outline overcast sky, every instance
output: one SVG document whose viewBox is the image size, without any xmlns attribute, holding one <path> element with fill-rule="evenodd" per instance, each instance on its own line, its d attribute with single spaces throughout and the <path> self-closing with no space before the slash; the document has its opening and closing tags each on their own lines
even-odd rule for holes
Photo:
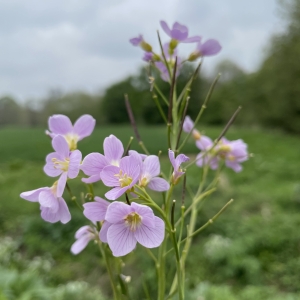
<svg viewBox="0 0 300 300">
<path fill-rule="evenodd" d="M 45 96 L 52 89 L 60 89 L 65 92 L 73 90 L 82 90 L 90 92 L 98 92 L 110 84 L 130 74 L 134 74 L 141 64 L 142 50 L 129 45 L 128 39 L 142 33 L 145 39 L 157 47 L 156 30 L 160 29 L 159 20 L 166 20 L 170 25 L 177 21 L 188 26 L 191 35 L 201 35 L 203 39 L 214 38 L 219 40 L 223 47 L 222 52 L 217 56 L 205 60 L 205 70 L 213 69 L 219 61 L 228 58 L 238 63 L 241 67 L 250 72 L 256 69 L 262 59 L 270 36 L 274 33 L 282 30 L 284 26 L 278 15 L 277 0 L 167 0 L 62 0 L 0 0 L 0 95 L 9 94 L 21 101 L 31 98 L 39 98 Z M 167 42 L 167 36 L 161 31 L 161 35 Z M 191 50 L 186 45 L 183 52 Z"/>
</svg>

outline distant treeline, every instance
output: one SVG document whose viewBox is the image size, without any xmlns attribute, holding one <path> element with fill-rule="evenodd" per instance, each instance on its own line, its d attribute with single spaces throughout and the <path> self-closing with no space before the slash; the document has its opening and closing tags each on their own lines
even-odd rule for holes
<svg viewBox="0 0 300 300">
<path fill-rule="evenodd" d="M 215 125 L 226 123 L 237 107 L 242 105 L 243 109 L 236 121 L 240 125 L 278 128 L 292 132 L 300 132 L 300 4 L 298 0 L 286 2 L 285 8 L 288 13 L 289 23 L 287 31 L 272 38 L 263 63 L 257 72 L 248 74 L 232 62 L 228 61 L 221 63 L 217 69 L 222 75 L 215 89 L 201 122 L 205 124 Z M 56 113 L 67 114 L 73 121 L 84 113 L 92 114 L 97 120 L 97 124 L 118 123 L 128 122 L 124 101 L 124 93 L 128 94 L 134 113 L 138 122 L 148 124 L 156 124 L 164 122 L 157 110 L 153 95 L 150 91 L 150 86 L 146 70 L 142 69 L 137 75 L 128 77 L 121 81 L 114 84 L 106 89 L 102 95 L 92 95 L 82 92 L 77 92 L 65 94 L 53 93 L 46 99 L 35 102 L 27 102 L 23 107 L 10 97 L 1 97 L 0 102 L 0 125 L 45 126 L 48 116 Z M 203 102 L 213 80 L 202 76 L 201 72 L 192 85 L 188 114 L 192 117 L 196 116 Z M 177 82 L 177 90 L 179 94 L 193 72 L 193 68 L 186 64 L 182 69 Z M 162 81 L 158 74 L 154 73 L 155 81 L 167 99 L 168 97 L 168 84 Z M 158 93 L 154 91 L 160 101 L 163 111 L 167 108 Z"/>
</svg>

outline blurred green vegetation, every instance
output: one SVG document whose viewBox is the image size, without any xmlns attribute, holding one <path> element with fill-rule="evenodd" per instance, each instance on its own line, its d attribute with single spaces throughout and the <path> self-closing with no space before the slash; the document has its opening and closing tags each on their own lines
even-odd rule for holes
<svg viewBox="0 0 300 300">
<path fill-rule="evenodd" d="M 232 197 L 236 200 L 217 221 L 196 237 L 187 264 L 186 288 L 190 294 L 187 299 L 224 300 L 300 299 L 300 284 L 298 278 L 300 270 L 299 230 L 300 222 L 299 214 L 300 210 L 300 141 L 297 137 L 284 134 L 278 131 L 266 131 L 233 127 L 229 131 L 227 137 L 231 139 L 243 138 L 255 156 L 244 164 L 244 170 L 238 174 L 229 169 L 222 170 L 218 191 L 205 201 L 200 211 L 197 226 L 201 226 L 210 218 Z M 21 259 L 9 259 L 9 264 L 0 260 L 0 270 L 5 278 L 14 278 L 9 287 L 0 287 L 3 294 L 10 299 L 26 299 L 19 296 L 7 296 L 13 289 L 22 290 L 22 282 L 33 282 L 32 290 L 48 289 L 59 294 L 60 288 L 75 285 L 83 289 L 87 286 L 100 290 L 109 298 L 109 283 L 105 268 L 99 257 L 98 249 L 91 243 L 79 256 L 73 256 L 70 252 L 70 247 L 74 241 L 73 235 L 80 226 L 87 224 L 87 221 L 72 202 L 67 192 L 63 194 L 71 210 L 72 219 L 67 225 L 46 223 L 40 218 L 38 205 L 23 200 L 18 196 L 21 192 L 52 184 L 52 179 L 46 176 L 42 170 L 45 155 L 51 151 L 50 141 L 44 134 L 44 129 L 22 129 L 13 128 L 0 130 L 0 140 L 5 140 L 0 149 L 0 236 L 4 239 L 10 237 L 14 242 L 14 248 L 11 252 Z M 156 294 L 154 281 L 155 269 L 153 264 L 141 247 L 124 258 L 124 274 L 132 277 L 131 290 L 133 299 L 144 299 L 143 282 L 147 285 L 152 296 Z M 79 148 L 85 154 L 94 151 L 102 152 L 103 138 L 112 132 L 126 144 L 133 130 L 128 126 L 103 126 L 96 129 L 93 135 L 79 143 Z M 166 156 L 165 133 L 165 127 L 140 127 L 141 136 L 152 154 L 163 148 L 162 167 L 166 172 L 170 165 Z M 196 189 L 201 176 L 201 169 L 192 166 L 188 171 L 187 183 L 192 190 Z M 48 270 L 31 271 L 28 266 L 40 257 L 48 262 Z M 79 178 L 69 182 L 73 192 L 79 199 L 81 192 L 86 193 L 85 188 Z M 222 127 L 208 127 L 205 133 L 215 139 L 220 132 Z M 197 150 L 192 140 L 183 151 L 194 158 Z M 95 193 L 102 197 L 107 189 L 99 183 L 95 185 Z M 168 270 L 176 270 L 172 254 L 169 254 Z M 178 199 L 180 199 L 180 187 L 177 188 Z M 27 299 L 45 299 L 37 296 Z M 135 149 L 141 151 L 136 144 Z M 188 197 L 185 204 L 189 204 Z M 58 299 L 71 299 L 67 297 Z"/>
</svg>

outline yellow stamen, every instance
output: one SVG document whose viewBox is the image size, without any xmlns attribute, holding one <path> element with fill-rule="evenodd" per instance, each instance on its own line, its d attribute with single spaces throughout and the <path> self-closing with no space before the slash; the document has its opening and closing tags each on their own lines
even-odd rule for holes
<svg viewBox="0 0 300 300">
<path fill-rule="evenodd" d="M 52 162 L 54 163 L 54 168 L 59 169 L 60 169 L 64 172 L 68 171 L 69 164 L 70 160 L 69 158 L 65 158 L 65 160 L 64 161 L 60 161 L 56 158 L 52 158 Z"/>
<path fill-rule="evenodd" d="M 123 187 L 125 187 L 130 185 L 132 181 L 132 178 L 125 173 L 124 175 L 121 169 L 119 172 L 119 174 L 115 174 L 114 176 L 119 177 L 120 186 Z"/>
<path fill-rule="evenodd" d="M 68 134 L 64 136 L 69 146 L 70 151 L 76 150 L 77 148 L 77 144 L 79 137 L 77 134 Z"/>
<path fill-rule="evenodd" d="M 142 220 L 140 215 L 135 212 L 132 212 L 124 218 L 125 222 L 125 224 L 129 227 L 131 231 L 136 231 L 136 230 L 140 224 Z"/>
</svg>

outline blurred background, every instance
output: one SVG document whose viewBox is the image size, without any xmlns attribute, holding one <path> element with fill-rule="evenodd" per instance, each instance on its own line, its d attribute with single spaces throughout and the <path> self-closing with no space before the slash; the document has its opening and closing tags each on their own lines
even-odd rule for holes
<svg viewBox="0 0 300 300">
<path fill-rule="evenodd" d="M 49 116 L 58 113 L 68 115 L 73 122 L 84 113 L 91 114 L 97 121 L 97 127 L 92 136 L 80 142 L 79 147 L 83 154 L 102 151 L 103 138 L 113 133 L 126 144 L 132 134 L 124 103 L 124 93 L 128 94 L 145 144 L 154 155 L 161 149 L 163 168 L 167 168 L 165 129 L 150 92 L 141 49 L 130 46 L 129 39 L 140 34 L 158 50 L 156 35 L 160 20 L 166 20 L 170 25 L 177 21 L 188 26 L 190 35 L 201 35 L 204 39 L 216 38 L 224 48 L 219 55 L 205 59 L 199 76 L 193 84 L 188 114 L 194 119 L 197 114 L 213 79 L 220 71 L 221 77 L 198 129 L 213 138 L 217 137 L 232 114 L 239 105 L 244 107 L 227 135 L 229 139 L 243 138 L 254 157 L 245 163 L 243 171 L 237 174 L 230 170 L 223 170 L 218 192 L 211 196 L 199 213 L 198 226 L 202 225 L 210 218 L 232 197 L 235 203 L 211 226 L 195 239 L 188 261 L 187 281 L 188 299 L 215 300 L 261 300 L 300 299 L 300 235 L 300 83 L 300 0 L 272 0 L 258 1 L 219 0 L 159 1 L 117 0 L 101 2 L 95 0 L 41 1 L 0 0 L 0 261 L 0 300 L 51 299 L 59 300 L 70 299 L 105 300 L 111 297 L 105 269 L 92 242 L 78 257 L 69 253 L 75 231 L 86 222 L 71 201 L 68 194 L 64 195 L 72 214 L 72 220 L 67 225 L 46 223 L 40 218 L 38 206 L 18 198 L 21 192 L 51 185 L 53 181 L 43 173 L 44 158 L 51 150 L 50 140 L 44 134 Z M 155 270 L 151 260 L 140 250 L 125 257 L 125 273 L 132 277 L 131 287 L 132 299 L 145 299 L 145 288 L 155 300 Z M 178 79 L 178 89 L 182 88 L 195 68 L 194 64 L 186 64 Z M 189 185 L 193 188 L 197 187 L 201 172 L 197 167 L 190 169 Z M 69 183 L 77 196 L 85 190 L 79 178 Z M 197 155 L 197 149 L 191 140 L 183 150 L 191 156 Z M 157 82 L 164 94 L 168 95 L 168 85 L 157 77 Z M 182 45 L 182 56 L 188 55 L 193 49 L 194 45 Z M 96 195 L 103 196 L 105 189 L 96 183 Z M 170 256 L 169 268 L 176 268 Z M 167 41 L 166 35 L 160 29 L 163 40 Z"/>
</svg>

